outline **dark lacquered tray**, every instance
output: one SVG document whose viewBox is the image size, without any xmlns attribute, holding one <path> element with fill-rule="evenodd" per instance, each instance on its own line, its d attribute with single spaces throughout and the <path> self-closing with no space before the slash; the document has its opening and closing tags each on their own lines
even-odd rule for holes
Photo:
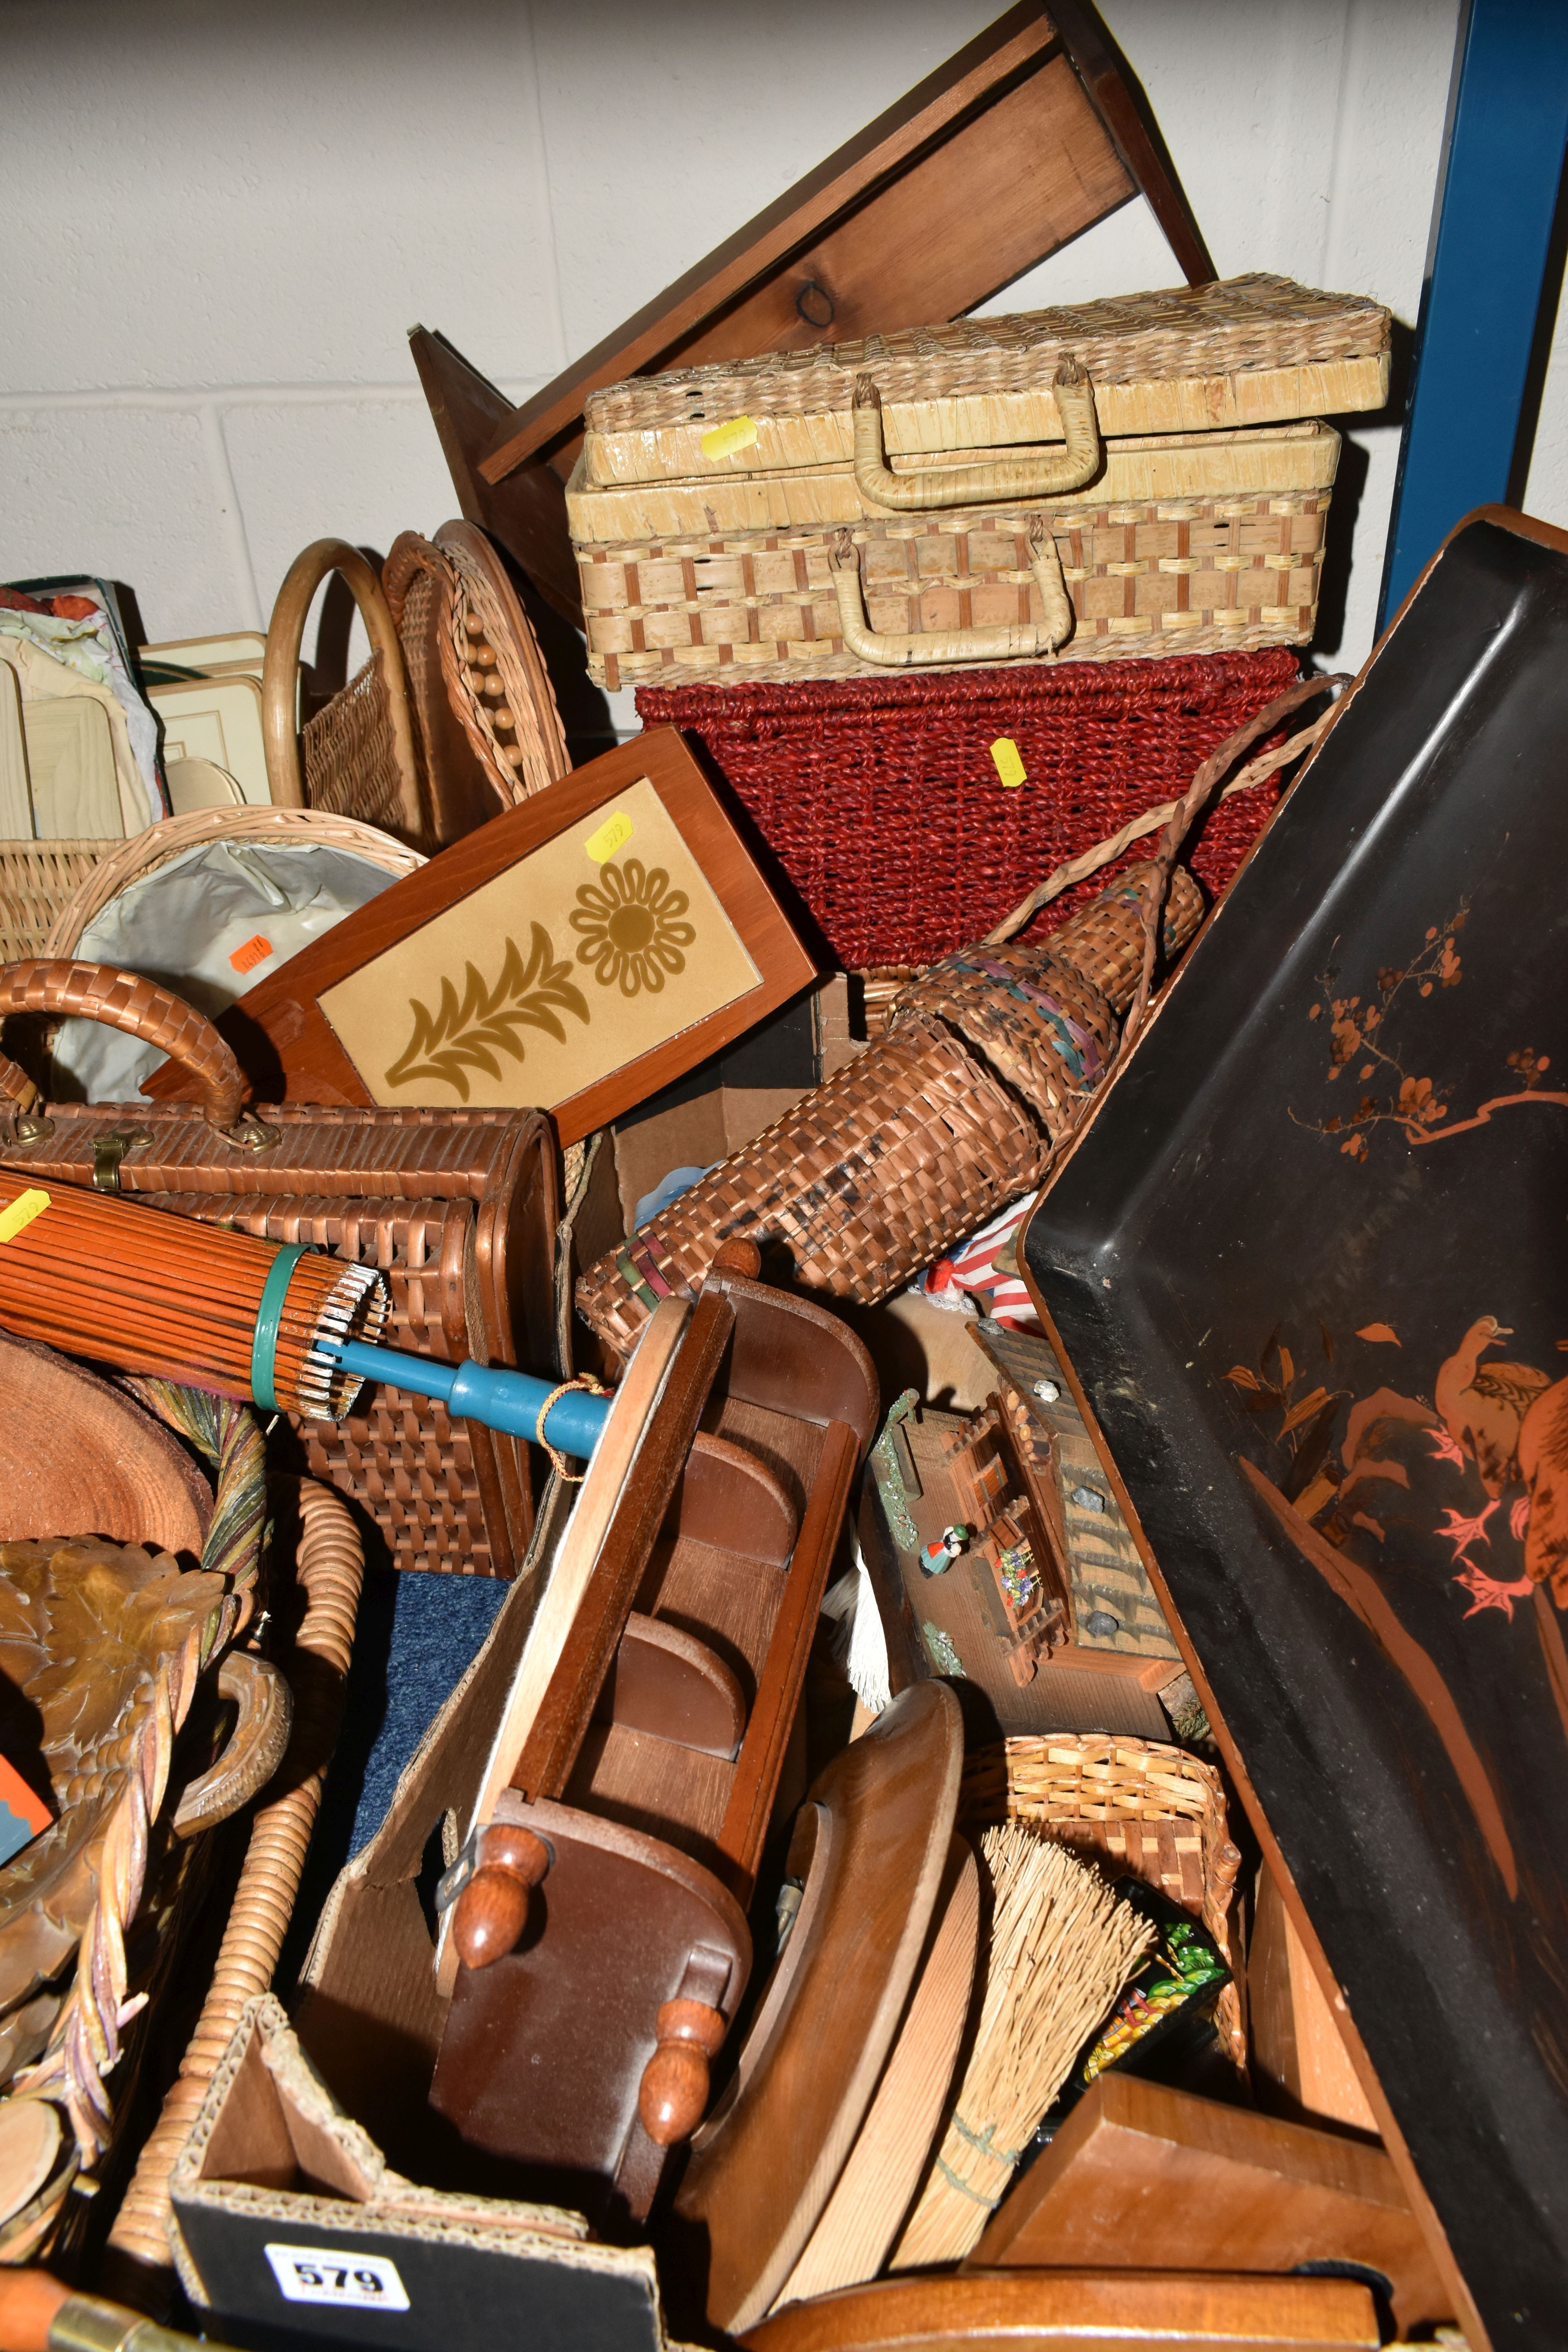
<svg viewBox="0 0 1568 2352">
<path fill-rule="evenodd" d="M 1170 1601 L 1196 1653 L 1262 1837 L 1277 1842 L 1403 2140 L 1494 2347 L 1568 2345 L 1568 536 L 1490 509 L 1456 531 L 1381 646 L 1028 1229 L 1026 1258 L 1130 1496 Z"/>
</svg>

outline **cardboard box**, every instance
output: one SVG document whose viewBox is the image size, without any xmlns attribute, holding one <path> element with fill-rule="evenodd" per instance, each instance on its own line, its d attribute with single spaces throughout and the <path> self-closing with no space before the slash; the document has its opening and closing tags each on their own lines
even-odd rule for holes
<svg viewBox="0 0 1568 2352">
<path fill-rule="evenodd" d="M 529 2352 L 664 2352 L 666 2340 L 652 2250 L 589 2243 L 583 2218 L 564 2210 L 426 2189 L 392 2169 L 373 2138 L 340 2109 L 301 2050 L 281 2006 L 270 1994 L 248 2002 L 172 2175 L 174 2254 L 185 2292 L 235 2345 L 258 2347 L 365 2345 L 383 2352 L 451 2352 L 454 2345 L 526 2346 Z"/>
</svg>

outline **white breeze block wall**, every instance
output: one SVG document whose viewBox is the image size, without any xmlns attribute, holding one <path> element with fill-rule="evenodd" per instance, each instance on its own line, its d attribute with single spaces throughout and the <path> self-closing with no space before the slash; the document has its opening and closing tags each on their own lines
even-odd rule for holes
<svg viewBox="0 0 1568 2352">
<path fill-rule="evenodd" d="M 0 577 L 81 569 L 129 581 L 153 638 L 262 624 L 293 553 L 326 532 L 384 551 L 401 528 L 434 529 L 456 506 L 405 346 L 411 322 L 437 326 L 514 398 L 538 387 L 910 87 L 995 15 L 999 0 L 797 0 L 788 12 L 735 8 L 729 0 L 8 0 L 5 16 L 8 122 L 0 171 L 7 223 L 0 373 Z M 1143 81 L 1221 272 L 1266 268 L 1378 297 L 1415 324 L 1452 54 L 1458 0 L 1101 0 L 1108 22 Z M 1371 646 L 1398 426 L 1356 425 L 1330 541 L 1340 565 L 1320 652 L 1353 667 Z M 997 298 L 1000 310 L 1171 283 L 1178 276 L 1157 226 L 1138 200 Z M 1528 503 L 1568 521 L 1568 364 L 1550 378 Z"/>
</svg>

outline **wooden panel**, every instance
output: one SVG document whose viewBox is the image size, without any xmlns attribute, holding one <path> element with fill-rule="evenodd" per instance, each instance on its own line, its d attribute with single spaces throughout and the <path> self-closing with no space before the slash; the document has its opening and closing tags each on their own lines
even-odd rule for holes
<svg viewBox="0 0 1568 2352">
<path fill-rule="evenodd" d="M 733 1760 L 744 1730 L 747 1706 L 737 1678 L 707 1643 L 673 1624 L 634 1612 L 626 1618 L 618 1646 L 595 1706 L 595 1717 L 728 1761 Z"/>
<path fill-rule="evenodd" d="M 595 1723 L 585 1736 L 565 1792 L 569 1802 L 589 1812 L 668 1842 L 711 1871 L 721 1863 L 719 1838 L 735 1769 L 729 1760 L 700 1753 L 625 1726 Z"/>
<path fill-rule="evenodd" d="M 491 483 L 575 428 L 587 391 L 634 373 L 716 356 L 742 355 L 771 347 L 767 335 L 758 338 L 752 303 L 770 300 L 773 279 L 785 274 L 782 321 L 791 346 L 950 314 L 920 301 L 895 319 L 879 310 L 859 324 L 846 323 L 828 284 L 817 297 L 810 260 L 816 244 L 850 215 L 858 225 L 863 267 L 874 267 L 883 241 L 883 207 L 918 161 L 942 142 L 965 191 L 962 211 L 927 217 L 925 265 L 940 242 L 968 261 L 964 310 L 1056 247 L 1066 210 L 1036 239 L 1027 235 L 1028 158 L 1009 150 L 1006 170 L 993 175 L 988 121 L 997 97 L 1061 59 L 1051 24 L 1039 8 L 1026 4 L 1013 9 L 518 410 L 482 462 L 481 472 Z M 1038 133 L 1051 150 L 1079 138 L 1086 115 L 1110 154 L 1113 204 L 1134 192 L 1079 87 L 1062 93 L 1067 122 L 1049 121 Z M 993 268 L 994 241 L 1019 236 L 1021 258 L 998 274 Z M 1086 205 L 1070 234 L 1100 215 Z M 725 317 L 734 321 L 730 340 L 718 343 Z M 889 300 L 910 299 L 910 290 L 893 285 Z"/>
<path fill-rule="evenodd" d="M 942 2124 L 973 1995 L 979 1937 L 979 1874 L 973 1854 L 962 1839 L 952 1839 L 948 1874 L 929 1948 L 889 2063 L 847 2162 L 779 2299 L 781 2306 L 870 2279 L 879 2271 L 921 2182 Z"/>
<path fill-rule="evenodd" d="M 501 483 L 490 483 L 478 470 L 477 458 L 517 414 L 511 403 L 460 355 L 443 335 L 417 326 L 409 333 L 410 347 L 464 518 L 489 531 L 517 561 L 553 606 L 576 628 L 582 625 L 579 585 L 566 524 L 563 487 L 559 475 L 545 465 L 521 467 Z"/>
<path fill-rule="evenodd" d="M 1342 2347 L 1375 2347 L 1381 2339 L 1372 2298 L 1364 2285 L 1335 2279 L 1246 2279 L 1043 2270 L 1025 2273 L 889 2280 L 791 2306 L 744 2334 L 746 2352 L 958 2352 L 961 2346 L 1005 2345 L 1014 2352 L 1140 2352 L 1146 2347 L 1224 2347 L 1224 2352 L 1341 2352 Z"/>
<path fill-rule="evenodd" d="M 695 1634 L 712 1646 L 735 1676 L 749 1704 L 752 1701 L 785 1587 L 784 1571 L 682 1537 L 658 1545 L 637 1596 L 638 1607 L 648 1615 Z"/>
<path fill-rule="evenodd" d="M 1253 1928 L 1247 1950 L 1248 2023 L 1254 2087 L 1260 2105 L 1289 2119 L 1336 2123 L 1375 2136 L 1376 2119 L 1351 2061 L 1330 2000 L 1312 1968 L 1271 1871 L 1259 1873 Z M 1342 2015 L 1344 1998 L 1334 1989 Z"/>
<path fill-rule="evenodd" d="M 777 276 L 679 347 L 681 367 L 766 351 L 805 348 L 823 339 L 823 329 L 800 314 L 799 303 L 816 289 L 832 303 L 831 337 L 840 341 L 956 316 L 994 293 L 1137 192 L 1064 54 L 1057 53 L 993 102 L 978 119 L 897 175 L 860 209 L 812 241 Z"/>
<path fill-rule="evenodd" d="M 716 2327 L 735 2331 L 768 2309 L 805 2243 L 864 2119 L 908 1999 L 946 1869 L 963 1738 L 957 1704 L 943 1685 L 906 1691 L 821 1775 L 799 1817 L 787 1874 L 803 1878 L 805 1891 L 789 1939 L 752 2021 L 732 2095 L 695 2146 L 676 2208 L 685 2221 L 706 2233 L 709 2250 L 708 2315 Z"/>
<path fill-rule="evenodd" d="M 1101 2076 L 1073 2110 L 1051 2144 L 1002 2200 L 973 2252 L 973 2267 L 1052 2264 L 1284 2273 L 1309 2263 L 1355 2263 L 1378 2272 L 1391 2282 L 1394 2311 L 1407 2334 L 1450 2316 L 1450 2302 L 1388 2156 L 1377 2148 L 1112 2072 Z"/>
</svg>

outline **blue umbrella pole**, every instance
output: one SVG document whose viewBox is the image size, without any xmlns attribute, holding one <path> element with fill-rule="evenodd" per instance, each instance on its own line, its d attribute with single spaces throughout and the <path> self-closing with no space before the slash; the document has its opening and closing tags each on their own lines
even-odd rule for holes
<svg viewBox="0 0 1568 2352">
<path fill-rule="evenodd" d="M 439 1400 L 454 1418 L 474 1420 L 489 1428 L 540 1443 L 540 1414 L 555 1384 L 510 1369 L 485 1367 L 469 1360 L 454 1366 L 358 1341 L 322 1341 L 318 1343 L 348 1370 L 372 1381 Z M 547 1415 L 549 1443 L 564 1454 L 584 1460 L 595 1452 L 613 1400 L 574 1389 L 559 1396 Z"/>
</svg>

